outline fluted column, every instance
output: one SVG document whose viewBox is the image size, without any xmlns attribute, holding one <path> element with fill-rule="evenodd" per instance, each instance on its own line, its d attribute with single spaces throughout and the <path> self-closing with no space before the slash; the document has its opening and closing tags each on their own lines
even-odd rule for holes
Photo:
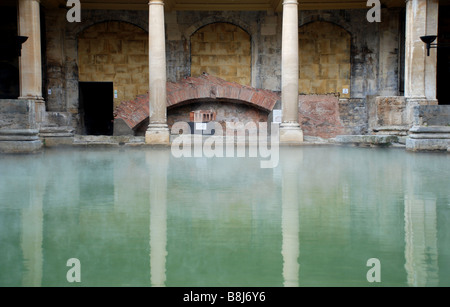
<svg viewBox="0 0 450 307">
<path fill-rule="evenodd" d="M 149 101 L 149 107 L 150 123 L 146 135 L 146 144 L 169 145 L 169 130 L 167 124 L 166 87 L 166 62 L 165 39 L 164 4 L 164 0 L 150 0 L 149 5 L 149 84 L 150 88 Z"/>
<path fill-rule="evenodd" d="M 283 3 L 283 22 L 282 45 L 282 95 L 283 117 L 282 123 L 280 127 L 280 143 L 299 143 L 303 142 L 303 132 L 298 122 L 299 118 L 298 95 L 299 97 L 299 60 L 298 17 L 298 0 L 285 0 Z"/>
<path fill-rule="evenodd" d="M 20 99 L 24 99 L 43 100 L 42 93 L 41 49 L 40 18 L 40 4 L 39 0 L 19 0 L 19 35 L 28 37 L 27 41 L 22 46 L 21 56 L 19 60 L 20 70 Z"/>
<path fill-rule="evenodd" d="M 418 105 L 437 104 L 436 96 L 437 54 L 436 49 L 432 49 L 429 56 L 427 56 L 426 44 L 421 41 L 420 37 L 427 35 L 437 35 L 438 27 L 438 15 L 439 5 L 438 0 L 406 0 L 406 23 L 405 78 L 405 96 L 407 100 L 407 122 L 412 123 L 413 119 L 413 110 L 414 106 Z"/>
</svg>

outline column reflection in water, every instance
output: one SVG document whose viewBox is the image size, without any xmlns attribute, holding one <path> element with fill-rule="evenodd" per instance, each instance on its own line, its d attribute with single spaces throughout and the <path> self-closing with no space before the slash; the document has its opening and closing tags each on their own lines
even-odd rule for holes
<svg viewBox="0 0 450 307">
<path fill-rule="evenodd" d="M 299 274 L 300 266 L 299 262 L 300 248 L 300 242 L 299 233 L 300 229 L 299 216 L 299 200 L 298 196 L 299 186 L 299 171 L 302 160 L 302 151 L 283 150 L 280 157 L 282 170 L 282 245 L 283 269 L 284 287 L 299 287 Z"/>
<path fill-rule="evenodd" d="M 22 209 L 22 221 L 21 246 L 23 254 L 24 264 L 25 269 L 22 280 L 22 286 L 27 287 L 38 287 L 42 286 L 43 268 L 43 203 L 46 180 L 45 172 L 40 167 L 41 159 L 36 159 L 37 167 L 30 167 L 29 182 L 29 206 Z"/>
<path fill-rule="evenodd" d="M 150 189 L 149 193 L 150 207 L 150 266 L 151 286 L 156 287 L 164 287 L 166 284 L 166 271 L 167 241 L 167 171 L 170 154 L 165 150 L 156 149 L 147 152 L 146 157 L 150 178 Z"/>
<path fill-rule="evenodd" d="M 413 287 L 438 286 L 439 282 L 439 276 L 437 240 L 437 207 L 436 198 L 431 194 L 420 194 L 423 189 L 423 174 L 415 170 L 414 158 L 406 173 L 405 202 L 405 208 L 404 212 L 405 220 L 405 268 L 407 275 L 407 281 L 408 285 Z"/>
<path fill-rule="evenodd" d="M 419 287 L 430 286 L 437 286 L 439 282 L 438 270 L 437 247 L 436 210 L 436 200 L 426 200 L 414 199 L 414 196 L 410 196 L 405 199 L 405 257 L 406 259 L 405 268 L 407 272 L 407 281 L 409 286 Z"/>
</svg>

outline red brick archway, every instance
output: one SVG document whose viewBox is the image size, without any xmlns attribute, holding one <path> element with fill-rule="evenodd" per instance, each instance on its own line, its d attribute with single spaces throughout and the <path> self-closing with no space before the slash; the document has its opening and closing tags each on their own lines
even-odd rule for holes
<svg viewBox="0 0 450 307">
<path fill-rule="evenodd" d="M 273 91 L 258 89 L 226 81 L 219 78 L 205 74 L 199 77 L 190 77 L 175 83 L 171 82 L 167 82 L 167 108 L 169 109 L 196 101 L 203 100 L 211 100 L 231 102 L 248 105 L 267 112 L 271 112 L 276 104 L 280 99 L 280 95 Z M 149 94 L 141 95 L 130 101 L 122 102 L 115 110 L 115 119 L 122 119 L 133 131 L 149 117 Z"/>
</svg>

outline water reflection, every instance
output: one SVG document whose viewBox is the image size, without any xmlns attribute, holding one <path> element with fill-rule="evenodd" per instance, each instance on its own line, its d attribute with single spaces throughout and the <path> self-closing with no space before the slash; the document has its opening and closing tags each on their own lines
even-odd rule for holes
<svg viewBox="0 0 450 307">
<path fill-rule="evenodd" d="M 300 165 L 302 162 L 302 153 L 288 152 L 284 152 L 281 163 L 282 171 L 282 239 L 283 272 L 284 284 L 285 287 L 299 287 L 299 274 L 300 266 L 299 262 L 300 248 L 300 228 L 299 211 L 300 203 L 298 195 Z"/>
<path fill-rule="evenodd" d="M 167 252 L 166 248 L 167 242 L 167 172 L 169 157 L 166 151 L 158 150 L 146 154 L 146 161 L 149 166 L 150 187 L 149 191 L 150 211 L 150 265 L 151 286 L 156 287 L 164 287 L 166 282 L 166 260 Z"/>
<path fill-rule="evenodd" d="M 450 213 L 448 183 L 450 170 L 447 156 L 407 156 L 402 152 L 335 148 L 331 149 L 304 148 L 282 150 L 280 166 L 273 170 L 260 170 L 259 161 L 244 159 L 174 159 L 166 149 L 139 151 L 102 151 L 49 153 L 35 157 L 11 157 L 0 160 L 0 286 L 77 286 L 66 281 L 67 259 L 79 258 L 82 268 L 82 286 L 240 286 L 369 285 L 366 280 L 366 260 L 379 257 L 382 267 L 382 285 L 407 286 L 449 286 L 450 248 L 448 240 Z"/>
<path fill-rule="evenodd" d="M 46 176 L 42 168 L 42 164 L 38 164 L 37 167 L 36 173 L 42 173 L 42 176 L 30 177 L 28 186 L 29 188 L 29 205 L 22 209 L 22 221 L 21 242 L 21 246 L 23 254 L 23 261 L 25 270 L 23 275 L 22 286 L 27 287 L 38 287 L 42 285 L 43 265 L 43 251 L 42 247 L 43 241 L 43 226 L 44 220 L 43 207 Z"/>
<path fill-rule="evenodd" d="M 416 159 L 412 158 L 409 160 L 410 166 L 407 170 L 406 182 L 404 210 L 405 245 L 405 267 L 407 274 L 407 282 L 409 286 L 418 287 L 430 286 L 434 287 L 439 285 L 438 249 L 437 244 L 437 204 L 436 195 L 430 191 L 423 193 L 422 187 L 423 183 L 422 180 L 427 177 L 426 171 L 418 164 Z"/>
</svg>

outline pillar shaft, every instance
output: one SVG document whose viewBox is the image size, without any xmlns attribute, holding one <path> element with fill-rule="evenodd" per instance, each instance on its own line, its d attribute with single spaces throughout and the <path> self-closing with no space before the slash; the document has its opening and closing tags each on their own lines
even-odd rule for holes
<svg viewBox="0 0 450 307">
<path fill-rule="evenodd" d="M 20 61 L 20 99 L 32 99 L 43 100 L 42 95 L 41 47 L 40 20 L 40 5 L 38 0 L 19 0 L 19 35 L 28 37 L 27 41 L 22 46 Z"/>
<path fill-rule="evenodd" d="M 427 35 L 437 35 L 438 29 L 438 11 L 439 7 L 438 0 L 406 0 L 406 43 L 405 66 L 405 94 L 406 98 L 422 99 L 435 104 L 436 98 L 436 80 L 437 52 L 435 48 L 431 50 L 430 56 L 427 56 L 426 46 L 419 37 Z"/>
<path fill-rule="evenodd" d="M 151 0 L 149 3 L 149 84 L 150 88 L 149 101 L 149 110 L 150 124 L 146 134 L 146 143 L 151 144 L 169 144 L 169 132 L 167 124 L 166 85 L 166 63 L 164 9 L 164 0 Z"/>
<path fill-rule="evenodd" d="M 298 122 L 299 116 L 298 98 L 299 96 L 299 60 L 298 17 L 298 4 L 297 0 L 285 0 L 283 4 L 282 57 L 282 90 L 283 122 L 280 128 L 280 143 L 299 143 L 303 142 L 303 133 Z"/>
<path fill-rule="evenodd" d="M 405 118 L 407 126 L 412 126 L 414 122 L 414 113 L 415 107 L 421 105 L 438 104 L 436 97 L 437 73 L 437 49 L 432 49 L 429 56 L 427 56 L 426 44 L 420 39 L 421 36 L 430 35 L 437 35 L 438 27 L 438 11 L 439 7 L 438 0 L 406 0 L 406 21 L 405 64 L 405 91 L 406 103 Z"/>
</svg>

